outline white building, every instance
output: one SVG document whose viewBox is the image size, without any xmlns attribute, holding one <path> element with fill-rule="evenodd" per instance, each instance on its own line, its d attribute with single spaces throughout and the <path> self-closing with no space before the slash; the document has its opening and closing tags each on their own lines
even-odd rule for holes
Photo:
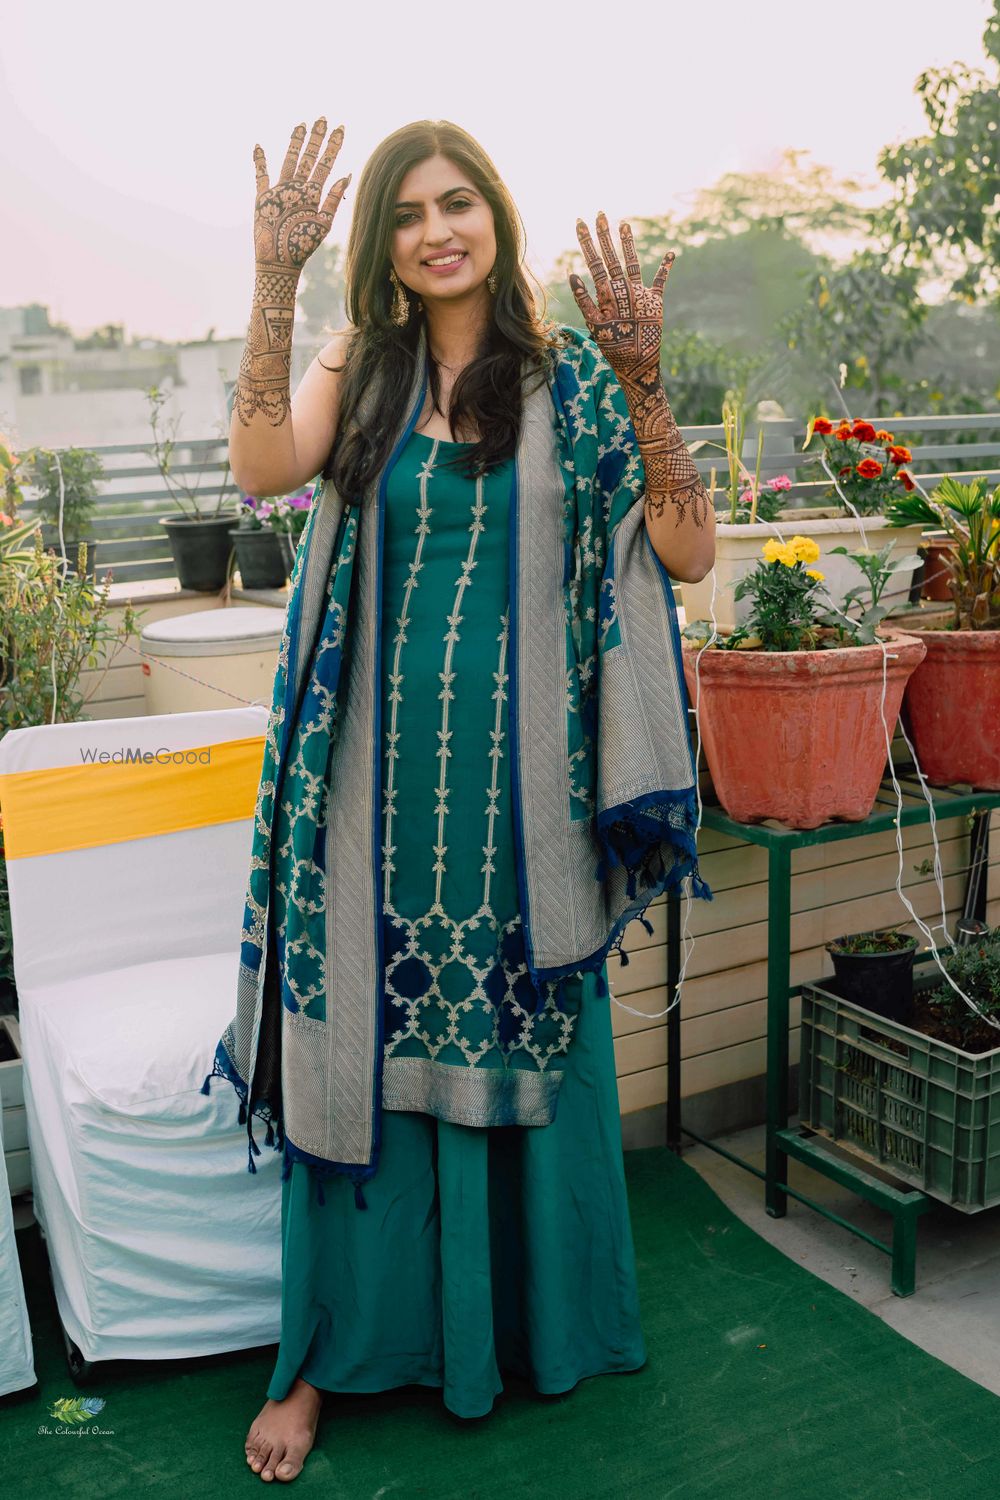
<svg viewBox="0 0 1000 1500">
<path fill-rule="evenodd" d="M 0 309 L 0 431 L 18 450 L 37 445 L 53 448 L 74 446 L 91 448 L 109 444 L 147 445 L 151 440 L 150 407 L 144 392 L 155 385 L 172 396 L 161 412 L 160 429 L 170 430 L 176 417 L 178 438 L 201 439 L 228 435 L 229 399 L 237 377 L 244 343 L 243 338 L 205 339 L 173 344 L 153 339 L 126 342 L 122 325 L 109 325 L 84 339 L 75 338 L 67 327 L 50 323 L 47 306 L 35 304 Z M 298 332 L 293 350 L 292 390 L 323 342 L 310 342 Z"/>
</svg>

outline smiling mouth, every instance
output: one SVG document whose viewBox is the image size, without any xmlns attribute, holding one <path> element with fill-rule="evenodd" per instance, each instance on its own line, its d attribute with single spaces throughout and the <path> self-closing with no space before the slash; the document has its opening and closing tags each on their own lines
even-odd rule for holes
<svg viewBox="0 0 1000 1500">
<path fill-rule="evenodd" d="M 458 252 L 453 256 L 448 256 L 442 259 L 427 259 L 422 264 L 429 265 L 456 264 L 467 257 L 468 252 Z"/>
</svg>

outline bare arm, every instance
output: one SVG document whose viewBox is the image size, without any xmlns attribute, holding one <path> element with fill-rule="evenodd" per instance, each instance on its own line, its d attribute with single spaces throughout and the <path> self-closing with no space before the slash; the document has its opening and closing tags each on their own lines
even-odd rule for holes
<svg viewBox="0 0 1000 1500">
<path fill-rule="evenodd" d="M 274 443 L 265 453 L 266 464 L 247 474 L 232 468 L 237 481 L 246 493 L 265 495 L 288 494 L 300 488 L 319 473 L 332 449 L 338 426 L 342 371 L 352 331 L 349 327 L 336 333 L 309 365 L 288 404 L 288 414 L 271 435 L 285 433 L 288 447 L 281 449 Z M 232 433 L 239 424 L 237 404 L 234 405 L 230 442 L 232 452 Z M 267 418 L 259 410 L 253 419 L 262 427 Z M 286 376 L 284 389 L 287 394 L 288 384 Z"/>
<path fill-rule="evenodd" d="M 256 145 L 254 152 L 257 176 L 254 231 L 256 273 L 250 321 L 238 377 L 230 429 L 230 464 L 238 484 L 248 493 L 285 493 L 317 472 L 323 461 L 307 469 L 322 434 L 310 420 L 319 404 L 317 385 L 337 378 L 315 366 L 302 379 L 294 403 L 290 393 L 291 341 L 298 281 L 305 261 L 325 238 L 350 177 L 337 180 L 320 209 L 321 190 L 342 144 L 343 127 L 336 128 L 320 161 L 316 161 L 327 130 L 324 117 L 316 121 L 299 162 L 305 124 L 295 127 L 277 184 L 269 186 L 264 152 Z M 312 436 L 296 447 L 296 420 L 301 410 Z M 324 355 L 324 363 L 337 363 Z"/>
</svg>

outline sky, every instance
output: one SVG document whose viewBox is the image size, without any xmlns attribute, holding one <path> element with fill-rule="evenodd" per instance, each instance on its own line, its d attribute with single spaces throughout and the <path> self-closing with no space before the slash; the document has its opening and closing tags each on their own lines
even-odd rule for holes
<svg viewBox="0 0 1000 1500">
<path fill-rule="evenodd" d="M 86 6 L 6 0 L 0 65 L 0 165 L 5 213 L 0 252 L 0 308 L 39 301 L 78 335 L 109 322 L 125 323 L 128 338 L 245 337 L 253 286 L 254 143 L 261 143 L 274 182 L 295 124 L 325 115 L 329 127 L 345 124 L 345 144 L 325 186 L 362 165 L 380 140 L 405 123 L 424 117 L 455 120 L 480 140 L 513 194 L 526 228 L 528 266 L 543 280 L 561 251 L 577 248 L 575 222 L 604 210 L 611 221 L 687 210 L 697 192 L 728 172 L 771 170 L 789 146 L 810 152 L 814 161 L 877 186 L 876 156 L 883 147 L 922 132 L 923 116 L 913 86 L 921 71 L 958 60 L 982 66 L 982 33 L 992 0 L 845 0 L 817 9 L 796 0 L 603 0 L 472 0 L 424 5 L 388 0 L 226 4 L 192 0 L 142 7 L 133 0 L 89 0 Z M 352 207 L 349 188 L 327 240 L 346 245 Z"/>
</svg>

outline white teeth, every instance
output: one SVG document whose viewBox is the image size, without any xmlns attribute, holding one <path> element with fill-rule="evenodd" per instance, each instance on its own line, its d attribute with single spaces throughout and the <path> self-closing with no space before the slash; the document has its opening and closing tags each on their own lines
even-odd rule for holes
<svg viewBox="0 0 1000 1500">
<path fill-rule="evenodd" d="M 429 260 L 425 263 L 432 265 L 441 265 L 454 263 L 464 258 L 464 253 L 459 253 L 454 255 L 439 259 Z"/>
</svg>

